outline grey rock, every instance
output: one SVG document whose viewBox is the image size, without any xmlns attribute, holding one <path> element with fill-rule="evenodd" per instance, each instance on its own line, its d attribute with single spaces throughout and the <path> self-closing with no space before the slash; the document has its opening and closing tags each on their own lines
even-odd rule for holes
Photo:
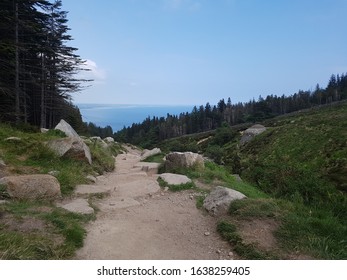
<svg viewBox="0 0 347 280">
<path fill-rule="evenodd" d="M 61 195 L 60 185 L 57 179 L 51 175 L 43 174 L 36 175 L 29 175 L 11 176 L 7 176 L 0 179 L 0 184 L 6 186 L 6 191 L 12 199 L 13 198 L 17 199 L 34 200 L 38 199 L 53 200 L 58 198 L 62 196 Z"/>
<path fill-rule="evenodd" d="M 240 141 L 241 146 L 242 145 L 245 144 L 253 139 L 255 136 L 260 134 L 267 130 L 265 126 L 257 124 L 255 125 L 254 125 L 243 132 L 242 137 Z"/>
<path fill-rule="evenodd" d="M 141 156 L 141 160 L 144 160 L 149 157 L 152 156 L 156 155 L 161 153 L 161 150 L 159 148 L 155 148 L 151 150 L 148 150 L 146 149 L 142 151 Z"/>
<path fill-rule="evenodd" d="M 158 177 L 164 180 L 167 184 L 172 185 L 177 185 L 184 184 L 192 182 L 192 180 L 186 176 L 184 175 L 169 173 L 162 173 L 164 174 L 160 174 Z"/>
<path fill-rule="evenodd" d="M 71 127 L 71 125 L 64 120 L 62 119 L 57 125 L 55 128 L 57 130 L 59 130 L 63 132 L 69 137 L 78 137 L 79 139 L 79 136 L 75 130 Z"/>
<path fill-rule="evenodd" d="M 68 138 L 55 139 L 48 142 L 47 141 L 47 146 L 52 150 L 59 156 L 65 156 L 80 160 L 84 160 L 88 162 L 90 164 L 92 164 L 92 160 L 90 151 L 89 147 L 85 144 L 81 138 L 77 137 L 66 137 Z"/>
<path fill-rule="evenodd" d="M 178 168 L 182 168 L 197 167 L 204 168 L 204 158 L 200 155 L 196 153 L 188 152 L 183 152 L 185 153 L 179 152 L 170 152 L 166 157 L 165 165 L 165 169 L 168 171 Z"/>
<path fill-rule="evenodd" d="M 78 198 L 80 199 L 76 199 L 69 203 L 63 204 L 58 204 L 57 206 L 62 208 L 70 212 L 81 214 L 92 214 L 94 213 L 94 209 L 91 207 L 86 199 Z"/>
<path fill-rule="evenodd" d="M 97 179 L 97 178 L 91 175 L 88 175 L 86 178 L 90 181 L 94 183 L 96 183 Z"/>
<path fill-rule="evenodd" d="M 5 162 L 1 159 L 0 160 L 0 167 L 5 167 L 6 166 Z"/>
<path fill-rule="evenodd" d="M 3 204 L 7 203 L 9 201 L 4 200 L 0 200 L 0 205 Z"/>
<path fill-rule="evenodd" d="M 215 215 L 225 214 L 227 212 L 231 202 L 235 200 L 246 198 L 247 197 L 243 194 L 237 191 L 227 188 L 219 186 L 218 185 L 205 199 L 203 205 L 203 207 L 207 210 L 212 214 Z"/>
<path fill-rule="evenodd" d="M 45 128 L 40 128 L 41 133 L 46 133 L 50 130 Z"/>
</svg>

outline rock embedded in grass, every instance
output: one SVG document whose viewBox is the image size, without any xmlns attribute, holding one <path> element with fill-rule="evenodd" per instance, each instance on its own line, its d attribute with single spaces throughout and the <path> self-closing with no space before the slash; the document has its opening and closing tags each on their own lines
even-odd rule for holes
<svg viewBox="0 0 347 280">
<path fill-rule="evenodd" d="M 183 152 L 185 153 L 179 152 L 170 152 L 166 157 L 165 166 L 165 170 L 169 171 L 181 168 L 187 168 L 191 167 L 204 168 L 204 158 L 200 155 L 196 153 L 188 152 Z"/>
<path fill-rule="evenodd" d="M 54 200 L 61 197 L 60 185 L 57 179 L 51 175 L 45 174 L 39 174 L 35 175 L 29 175 L 7 176 L 0 179 L 0 184 L 6 187 L 6 191 L 11 198 L 25 200 L 35 200 L 39 199 L 46 200 Z"/>
<path fill-rule="evenodd" d="M 157 176 L 160 178 L 169 185 L 177 185 L 191 183 L 192 181 L 191 179 L 184 175 L 169 173 L 164 173 Z"/>
<path fill-rule="evenodd" d="M 214 215 L 221 215 L 227 213 L 229 207 L 231 202 L 235 200 L 242 199 L 246 198 L 247 197 L 243 194 L 235 190 L 219 186 L 217 186 L 205 199 L 203 205 L 204 208 Z"/>
</svg>

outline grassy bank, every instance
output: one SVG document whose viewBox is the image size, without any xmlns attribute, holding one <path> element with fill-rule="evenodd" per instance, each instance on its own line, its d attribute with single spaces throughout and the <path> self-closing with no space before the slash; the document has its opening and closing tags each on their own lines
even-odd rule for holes
<svg viewBox="0 0 347 280">
<path fill-rule="evenodd" d="M 208 135 L 200 135 L 165 141 L 160 148 L 175 150 L 175 146 L 187 151 L 191 147 L 211 158 L 220 165 L 207 162 L 204 172 L 184 171 L 192 178 L 198 178 L 209 184 L 218 180 L 218 184 L 241 191 L 250 198 L 239 202 L 232 203 L 229 218 L 223 221 L 220 232 L 238 251 L 242 258 L 290 258 L 347 259 L 347 199 L 346 195 L 347 169 L 347 102 L 341 103 L 296 113 L 266 121 L 264 125 L 268 127 L 267 131 L 256 137 L 250 142 L 242 146 L 239 143 L 241 137 L 240 128 L 235 129 L 225 126 Z M 264 241 L 246 232 L 246 223 L 252 224 L 255 232 L 258 226 L 271 229 L 268 233 L 274 241 L 267 249 L 263 245 Z M 244 181 L 236 182 L 233 173 L 240 174 Z"/>
<path fill-rule="evenodd" d="M 73 257 L 75 250 L 82 246 L 85 235 L 84 225 L 96 216 L 92 215 L 80 215 L 71 213 L 57 207 L 51 203 L 43 201 L 34 202 L 10 200 L 4 188 L 0 186 L 0 199 L 7 202 L 0 205 L 0 259 L 68 259 Z M 6 165 L 0 168 L 1 176 L 21 174 L 46 174 L 53 171 L 61 186 L 62 195 L 66 197 L 71 194 L 77 184 L 89 183 L 85 176 L 101 174 L 106 171 L 114 170 L 114 157 L 121 149 L 120 145 L 114 144 L 106 149 L 101 147 L 97 142 L 89 145 L 92 156 L 93 164 L 64 157 L 60 158 L 46 147 L 45 142 L 66 136 L 61 132 L 52 130 L 44 134 L 40 133 L 33 128 L 28 127 L 23 130 L 0 124 L 0 157 Z M 9 137 L 17 137 L 21 140 L 4 141 Z"/>
</svg>

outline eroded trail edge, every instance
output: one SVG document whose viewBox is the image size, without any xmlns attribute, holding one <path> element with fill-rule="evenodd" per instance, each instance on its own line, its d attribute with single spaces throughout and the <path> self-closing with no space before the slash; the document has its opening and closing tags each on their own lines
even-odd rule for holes
<svg viewBox="0 0 347 280">
<path fill-rule="evenodd" d="M 216 230 L 216 219 L 197 209 L 193 197 L 195 191 L 185 191 L 174 193 L 160 189 L 157 180 L 157 175 L 142 171 L 140 160 L 140 151 L 127 146 L 128 153 L 117 155 L 115 171 L 99 178 L 95 186 L 109 190 L 109 196 L 93 202 L 99 209 L 96 220 L 87 226 L 87 236 L 84 243 L 84 247 L 77 251 L 75 259 L 108 259 L 112 260 L 117 259 L 131 260 L 140 259 L 146 260 L 177 259 L 232 259 L 232 252 L 229 244 L 221 239 Z"/>
</svg>

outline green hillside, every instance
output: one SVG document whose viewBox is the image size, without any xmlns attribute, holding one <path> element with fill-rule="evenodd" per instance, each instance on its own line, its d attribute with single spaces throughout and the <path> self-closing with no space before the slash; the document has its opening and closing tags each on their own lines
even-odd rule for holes
<svg viewBox="0 0 347 280">
<path fill-rule="evenodd" d="M 262 124 L 268 127 L 266 131 L 244 145 L 240 145 L 241 133 L 246 127 L 230 127 L 226 125 L 212 133 L 196 135 L 165 141 L 160 146 L 165 150 L 186 150 L 190 148 L 203 153 L 222 166 L 218 167 L 229 173 L 237 173 L 241 175 L 242 179 L 268 196 L 266 199 L 260 196 L 232 204 L 230 210 L 230 223 L 239 225 L 240 233 L 244 221 L 260 221 L 267 223 L 269 219 L 275 222 L 273 233 L 276 239 L 279 252 L 274 254 L 280 258 L 294 258 L 288 256 L 293 252 L 306 258 L 341 259 L 347 259 L 347 193 L 347 102 L 341 102 L 335 104 L 298 112 L 268 120 Z M 268 258 L 267 251 L 265 255 L 255 255 L 243 254 L 247 258 Z M 236 247 L 233 233 L 225 234 L 222 229 L 222 236 L 229 236 L 229 240 Z M 223 225 L 219 228 L 233 228 Z"/>
</svg>

